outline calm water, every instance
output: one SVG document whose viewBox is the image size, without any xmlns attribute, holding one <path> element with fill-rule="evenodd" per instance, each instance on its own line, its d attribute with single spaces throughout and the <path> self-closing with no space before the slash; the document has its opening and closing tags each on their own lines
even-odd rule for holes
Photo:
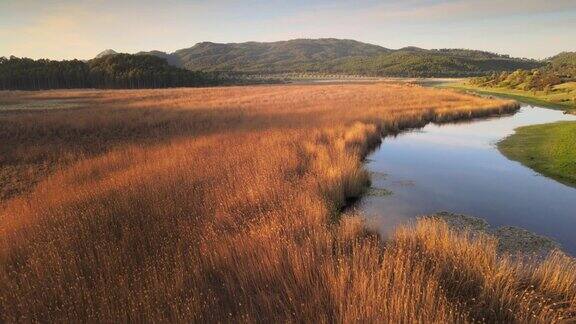
<svg viewBox="0 0 576 324">
<path fill-rule="evenodd" d="M 504 117 L 459 124 L 439 125 L 430 124 L 420 130 L 404 133 L 396 137 L 386 137 L 380 148 L 369 156 L 368 168 L 372 173 L 373 187 L 391 190 L 392 194 L 388 196 L 366 196 L 360 203 L 360 208 L 386 235 L 398 224 L 416 216 L 442 211 L 460 213 L 484 218 L 494 227 L 506 225 L 521 227 L 556 240 L 569 253 L 576 256 L 576 189 L 572 188 L 540 175 L 516 162 L 509 160 L 497 150 L 495 143 L 514 132 L 515 128 L 526 125 L 539 124 L 563 120 L 576 120 L 576 116 L 563 114 L 558 111 L 526 106 L 513 116 Z"/>
</svg>

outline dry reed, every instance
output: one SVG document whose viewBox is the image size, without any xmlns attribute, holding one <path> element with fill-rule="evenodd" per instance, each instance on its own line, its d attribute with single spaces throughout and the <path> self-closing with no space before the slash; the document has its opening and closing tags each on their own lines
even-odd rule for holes
<svg viewBox="0 0 576 324">
<path fill-rule="evenodd" d="M 387 244 L 366 230 L 360 218 L 339 215 L 347 199 L 361 195 L 369 179 L 361 161 L 380 136 L 433 121 L 443 122 L 515 111 L 515 104 L 422 87 L 381 84 L 270 86 L 130 91 L 55 91 L 32 93 L 2 93 L 2 103 L 50 100 L 76 101 L 81 108 L 44 111 L 15 111 L 0 113 L 2 189 L 4 201 L 0 214 L 0 316 L 4 322 L 37 321 L 77 321 L 120 322 L 131 321 L 202 322 L 309 321 L 332 322 L 369 321 L 405 322 L 504 321 L 555 321 L 575 316 L 575 265 L 571 260 L 555 254 L 540 266 L 531 266 L 496 257 L 494 239 L 452 232 L 440 221 L 422 220 L 412 228 L 401 228 Z"/>
</svg>

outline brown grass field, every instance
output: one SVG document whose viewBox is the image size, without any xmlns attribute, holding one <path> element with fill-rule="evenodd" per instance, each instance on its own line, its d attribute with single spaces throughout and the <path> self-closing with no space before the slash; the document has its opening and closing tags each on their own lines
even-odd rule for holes
<svg viewBox="0 0 576 324">
<path fill-rule="evenodd" d="M 347 200 L 361 195 L 370 179 L 361 161 L 381 136 L 434 121 L 443 122 L 513 112 L 515 103 L 414 86 L 379 83 L 373 84 L 262 86 L 194 89 L 94 91 L 0 92 L 0 321 L 5 322 L 351 322 L 556 322 L 576 319 L 576 263 L 557 252 L 540 264 L 519 262 L 497 254 L 494 237 L 453 232 L 439 220 L 425 219 L 398 229 L 393 237 L 385 241 L 366 229 L 361 216 L 340 214 Z M 28 103 L 45 104 L 51 109 L 26 109 Z"/>
</svg>

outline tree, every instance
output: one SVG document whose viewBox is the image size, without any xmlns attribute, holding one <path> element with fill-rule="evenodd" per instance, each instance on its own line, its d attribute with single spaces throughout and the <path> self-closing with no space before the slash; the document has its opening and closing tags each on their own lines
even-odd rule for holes
<svg viewBox="0 0 576 324">
<path fill-rule="evenodd" d="M 165 59 L 150 55 L 115 54 L 117 55 L 110 55 L 84 62 L 78 60 L 64 61 L 55 61 L 43 59 L 37 60 L 26 58 L 19 58 L 12 56 L 10 58 L 0 57 L 0 89 L 7 90 L 34 90 L 72 88 L 150 88 L 204 86 L 220 84 L 223 80 L 214 73 L 194 72 L 170 66 Z"/>
</svg>

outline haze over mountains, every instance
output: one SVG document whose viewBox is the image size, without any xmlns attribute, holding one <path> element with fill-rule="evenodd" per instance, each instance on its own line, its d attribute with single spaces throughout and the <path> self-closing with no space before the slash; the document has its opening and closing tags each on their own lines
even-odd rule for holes
<svg viewBox="0 0 576 324">
<path fill-rule="evenodd" d="M 376 76 L 439 77 L 484 75 L 488 73 L 542 67 L 543 62 L 528 59 L 516 58 L 483 51 L 462 49 L 448 49 L 430 50 L 413 47 L 407 47 L 395 50 L 376 45 L 349 40 L 327 38 L 329 39 L 298 39 L 286 41 L 270 42 L 221 43 L 203 42 L 188 48 L 177 50 L 173 54 L 160 51 L 140 52 L 136 54 L 149 54 L 166 59 L 169 64 L 191 70 L 262 74 L 297 73 L 324 73 L 357 74 Z M 98 55 L 114 54 L 108 50 Z"/>
</svg>

